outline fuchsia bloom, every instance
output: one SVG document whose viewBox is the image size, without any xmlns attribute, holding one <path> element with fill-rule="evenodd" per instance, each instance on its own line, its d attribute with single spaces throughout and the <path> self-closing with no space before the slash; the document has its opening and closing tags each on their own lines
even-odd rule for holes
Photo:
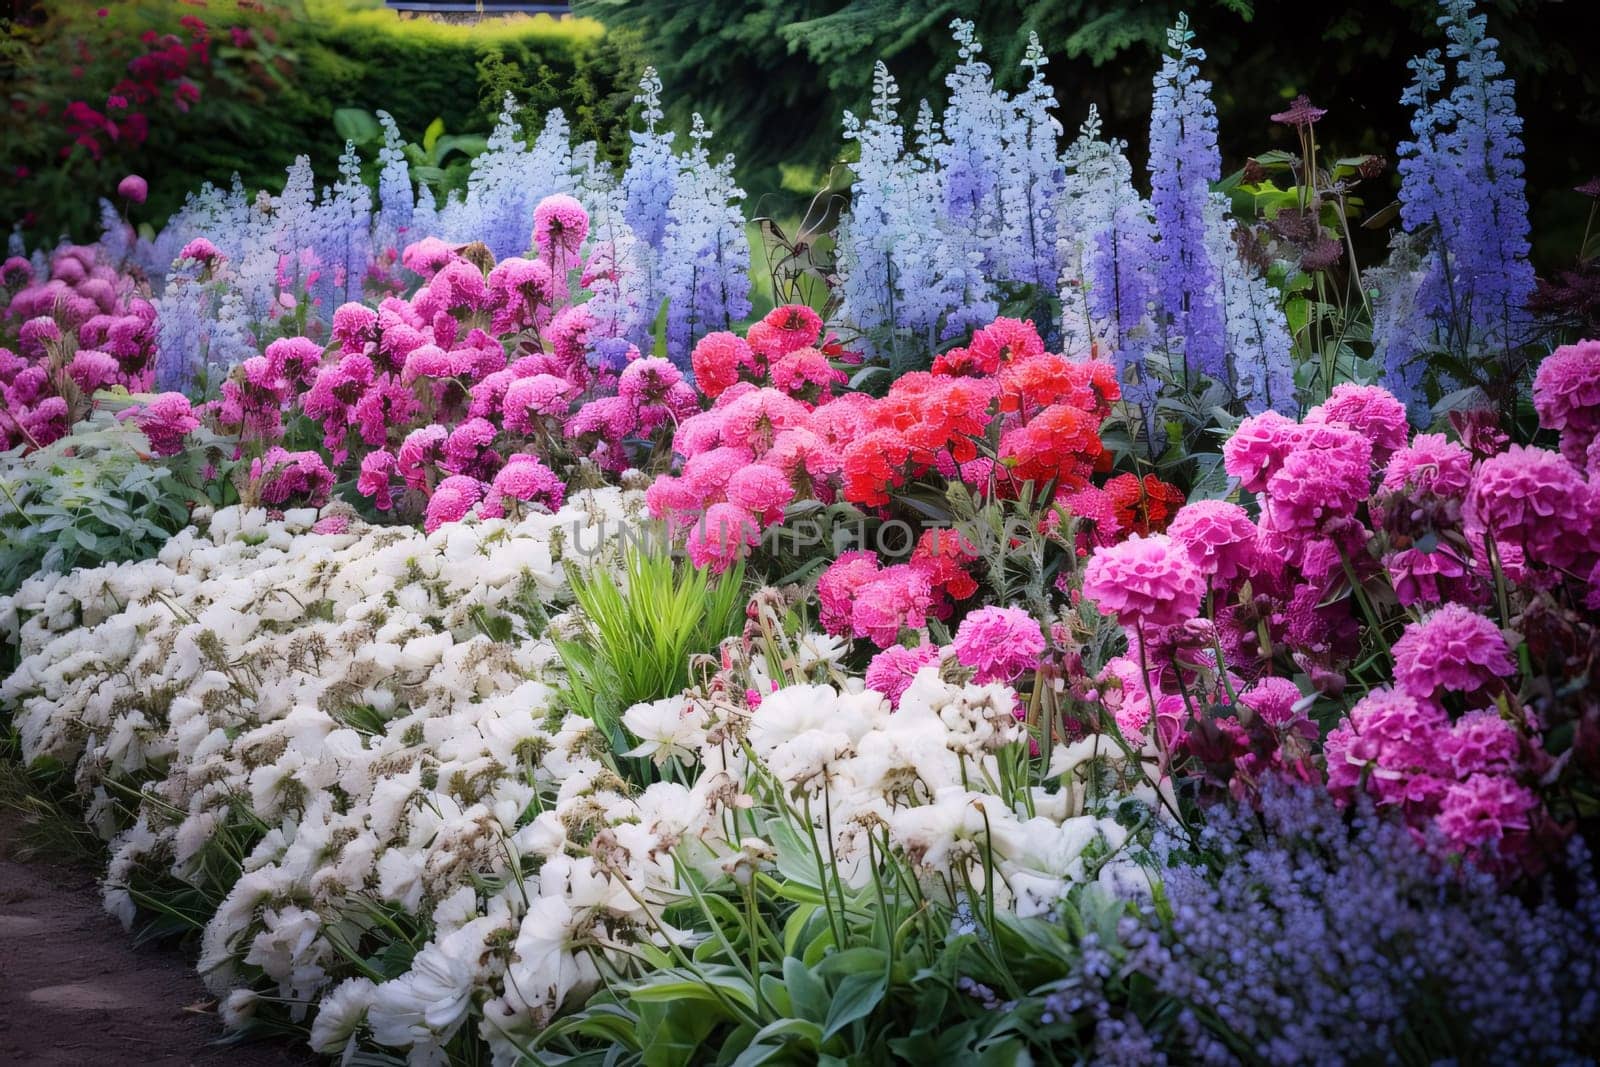
<svg viewBox="0 0 1600 1067">
<path fill-rule="evenodd" d="M 197 237 L 186 243 L 175 258 L 180 261 L 186 260 L 196 262 L 205 267 L 209 268 L 224 258 L 219 249 L 209 240 L 203 237 Z"/>
<path fill-rule="evenodd" d="M 275 445 L 261 457 L 251 462 L 249 480 L 259 488 L 260 499 L 265 505 L 283 506 L 292 503 L 302 506 L 319 507 L 326 502 L 334 480 L 334 476 L 319 453 L 308 451 L 291 452 Z"/>
<path fill-rule="evenodd" d="M 154 454 L 160 456 L 170 456 L 182 451 L 184 438 L 199 427 L 200 421 L 187 397 L 177 392 L 164 392 L 142 406 L 124 411 L 119 417 L 132 418 L 149 440 Z"/>
<path fill-rule="evenodd" d="M 826 632 L 838 636 L 851 634 L 853 605 L 863 587 L 879 574 L 880 566 L 873 552 L 857 550 L 842 553 L 824 571 L 818 580 L 819 622 Z"/>
<path fill-rule="evenodd" d="M 1500 546 L 1519 552 L 1526 561 L 1566 569 L 1580 568 L 1585 571 L 1593 563 L 1600 504 L 1579 470 L 1559 454 L 1536 448 L 1515 445 L 1481 463 L 1467 497 L 1464 511 L 1469 541 L 1480 550 L 1485 535 L 1492 536 Z"/>
<path fill-rule="evenodd" d="M 541 419 L 565 417 L 579 389 L 568 380 L 549 374 L 537 374 L 532 376 L 515 380 L 506 388 L 501 408 L 506 429 L 515 433 L 531 434 L 537 432 Z"/>
<path fill-rule="evenodd" d="M 94 350 L 81 349 L 73 355 L 67 368 L 68 374 L 84 393 L 89 394 L 118 383 L 121 367 L 118 361 L 107 353 Z"/>
<path fill-rule="evenodd" d="M 1165 532 L 1171 539 L 1186 548 L 1202 571 L 1216 588 L 1225 588 L 1240 575 L 1249 571 L 1254 563 L 1258 530 L 1243 508 L 1230 502 L 1218 500 L 1202 500 L 1185 504 L 1174 517 Z"/>
<path fill-rule="evenodd" d="M 412 430 L 402 442 L 397 457 L 397 472 L 408 487 L 416 489 L 426 489 L 432 468 L 440 464 L 444 456 L 444 446 L 450 432 L 443 426 L 435 424 Z"/>
<path fill-rule="evenodd" d="M 148 183 L 144 178 L 136 174 L 129 174 L 119 181 L 117 188 L 118 196 L 135 204 L 144 204 L 148 194 Z"/>
<path fill-rule="evenodd" d="M 498 335 L 541 326 L 550 320 L 556 289 L 549 265 L 543 261 L 512 257 L 498 263 L 488 274 L 489 305 L 493 312 L 492 328 Z"/>
<path fill-rule="evenodd" d="M 1470 711 L 1454 724 L 1449 734 L 1439 740 L 1438 748 L 1457 776 L 1462 778 L 1482 772 L 1511 773 L 1517 770 L 1520 762 L 1521 740 L 1515 729 L 1493 710 Z"/>
<path fill-rule="evenodd" d="M 975 680 L 981 684 L 1012 681 L 1025 671 L 1036 668 L 1047 645 L 1038 623 L 1027 611 L 1017 608 L 988 606 L 969 613 L 959 626 L 952 643 L 957 662 L 976 671 Z"/>
<path fill-rule="evenodd" d="M 940 662 L 944 651 L 938 646 L 925 642 L 913 648 L 897 645 L 890 646 L 874 656 L 865 672 L 864 681 L 867 689 L 881 693 L 887 698 L 892 709 L 898 709 L 899 701 L 918 673 L 923 667 Z"/>
<path fill-rule="evenodd" d="M 1503 775 L 1475 774 L 1463 781 L 1450 785 L 1441 802 L 1436 825 L 1453 847 L 1463 852 L 1486 853 L 1493 849 L 1493 854 L 1485 857 L 1491 867 L 1504 867 L 1504 861 L 1513 857 L 1524 836 L 1531 830 L 1534 816 L 1540 807 L 1539 799 L 1530 789 Z"/>
<path fill-rule="evenodd" d="M 513 501 L 540 506 L 552 513 L 560 509 L 565 497 L 565 486 L 555 473 L 534 455 L 518 453 L 510 457 L 491 482 L 486 498 L 480 512 L 486 518 L 503 517 L 507 512 L 507 501 Z"/>
<path fill-rule="evenodd" d="M 909 564 L 897 564 L 881 570 L 861 587 L 851 608 L 851 631 L 854 636 L 869 639 L 881 649 L 896 643 L 903 630 L 923 630 L 933 607 L 933 592 L 926 574 L 919 568 Z"/>
<path fill-rule="evenodd" d="M 757 516 L 763 525 L 771 525 L 781 520 L 786 506 L 794 496 L 794 488 L 781 470 L 768 464 L 759 462 L 737 469 L 728 480 L 726 488 L 727 499 Z"/>
<path fill-rule="evenodd" d="M 1267 724 L 1274 727 L 1283 727 L 1292 722 L 1298 714 L 1295 707 L 1303 697 L 1297 685 L 1288 679 L 1268 676 L 1260 679 L 1253 685 L 1239 695 L 1239 702 L 1253 711 Z"/>
<path fill-rule="evenodd" d="M 1600 434 L 1600 340 L 1588 340 L 1558 348 L 1540 364 L 1533 385 L 1533 401 L 1542 427 L 1559 431 L 1561 452 L 1573 465 L 1584 466 L 1589 448 Z"/>
<path fill-rule="evenodd" d="M 727 570 L 743 557 L 747 548 L 756 545 L 759 540 L 759 529 L 755 520 L 748 511 L 734 504 L 723 502 L 711 505 L 690 530 L 687 543 L 689 558 L 694 565 L 719 574 Z"/>
<path fill-rule="evenodd" d="M 1387 492 L 1427 493 L 1448 498 L 1464 498 L 1472 477 L 1470 453 L 1458 444 L 1448 441 L 1443 434 L 1418 434 L 1408 445 L 1396 450 L 1388 459 L 1380 485 L 1381 490 Z"/>
<path fill-rule="evenodd" d="M 1505 639 L 1492 621 L 1458 604 L 1448 604 L 1416 623 L 1410 624 L 1393 646 L 1396 680 L 1405 690 L 1421 699 L 1431 698 L 1442 692 L 1474 693 L 1500 678 L 1515 674 L 1516 667 Z"/>
<path fill-rule="evenodd" d="M 1135 533 L 1127 541 L 1098 550 L 1086 566 L 1082 592 L 1103 610 L 1115 615 L 1123 626 L 1136 627 L 1142 623 L 1154 626 L 1176 625 L 1195 617 L 1206 588 L 1205 578 L 1188 550 L 1163 533 L 1142 537 Z"/>
<path fill-rule="evenodd" d="M 730 332 L 715 332 L 707 335 L 697 343 L 691 354 L 691 363 L 697 386 L 708 397 L 715 399 L 738 381 L 742 370 L 756 371 L 757 366 L 756 357 L 745 340 Z"/>
<path fill-rule="evenodd" d="M 1287 540 L 1291 559 L 1297 559 L 1305 537 L 1351 525 L 1359 506 L 1366 501 L 1372 488 L 1371 442 L 1353 431 L 1327 427 L 1318 433 L 1319 442 L 1292 449 L 1267 481 L 1261 526 Z"/>
<path fill-rule="evenodd" d="M 357 482 L 357 489 L 362 495 L 373 498 L 375 507 L 381 510 L 389 510 L 393 505 L 391 485 L 398 463 L 394 454 L 385 450 L 376 450 L 363 457 Z"/>
<path fill-rule="evenodd" d="M 581 204 L 573 197 L 563 194 L 555 194 L 540 201 L 534 212 L 533 241 L 543 257 L 551 262 L 557 270 L 565 271 L 576 263 L 579 250 L 588 234 L 589 216 Z"/>
<path fill-rule="evenodd" d="M 432 237 L 428 237 L 407 246 L 401 253 L 401 263 L 408 270 L 429 280 L 447 264 L 460 258 L 457 252 L 442 240 Z"/>
<path fill-rule="evenodd" d="M 1419 701 L 1402 691 L 1381 689 L 1372 691 L 1352 708 L 1346 721 L 1331 731 L 1325 741 L 1329 791 L 1348 804 L 1362 787 L 1381 805 L 1417 806 L 1426 814 L 1431 814 L 1447 788 L 1451 771 L 1437 743 L 1449 731 L 1450 722 L 1444 711 L 1430 702 Z"/>
<path fill-rule="evenodd" d="M 1404 405 L 1388 391 L 1378 386 L 1364 386 L 1345 383 L 1334 386 L 1327 401 L 1312 408 L 1305 418 L 1306 424 L 1319 423 L 1347 428 L 1361 434 L 1371 442 L 1374 459 L 1381 464 L 1390 454 L 1406 446 L 1409 435 L 1409 426 Z"/>
<path fill-rule="evenodd" d="M 1228 474 L 1239 479 L 1245 491 L 1258 493 L 1265 489 L 1270 478 L 1279 468 L 1287 456 L 1298 447 L 1303 435 L 1299 424 L 1276 412 L 1269 411 L 1243 420 L 1223 447 L 1224 467 Z"/>
<path fill-rule="evenodd" d="M 470 475 L 456 474 L 445 478 L 434 490 L 428 502 L 425 515 L 424 531 L 431 534 L 442 525 L 462 520 L 484 496 L 488 486 Z"/>
</svg>

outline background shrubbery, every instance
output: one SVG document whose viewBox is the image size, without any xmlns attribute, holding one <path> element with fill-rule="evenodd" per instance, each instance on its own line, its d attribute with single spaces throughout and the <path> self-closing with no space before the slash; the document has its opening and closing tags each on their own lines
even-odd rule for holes
<svg viewBox="0 0 1600 1067">
<path fill-rule="evenodd" d="M 451 133 L 488 133 L 509 90 L 536 126 L 553 106 L 563 108 L 578 133 L 614 155 L 626 145 L 626 115 L 642 65 L 627 33 L 606 33 L 592 20 L 539 17 L 492 20 L 473 27 L 398 18 L 377 0 L 211 0 L 131 0 L 100 8 L 86 3 L 44 4 L 6 24 L 0 61 L 10 72 L 9 107 L 0 122 L 8 180 L 0 183 L 0 225 L 22 225 L 32 238 L 47 241 L 62 233 L 83 240 L 96 232 L 96 197 L 112 197 L 119 178 L 132 171 L 151 178 L 150 198 L 133 219 L 158 226 L 201 181 L 227 183 L 236 172 L 247 188 L 280 188 L 286 161 L 306 153 L 318 174 L 333 174 L 343 142 L 332 117 L 340 107 L 390 111 L 407 139 L 419 141 L 435 118 Z M 187 50 L 183 70 L 162 69 L 151 98 L 140 101 L 117 89 L 135 58 L 170 49 L 173 42 Z M 74 141 L 83 124 L 84 104 L 116 128 L 90 117 L 93 145 Z M 112 94 L 128 99 L 128 107 L 107 105 Z"/>
</svg>

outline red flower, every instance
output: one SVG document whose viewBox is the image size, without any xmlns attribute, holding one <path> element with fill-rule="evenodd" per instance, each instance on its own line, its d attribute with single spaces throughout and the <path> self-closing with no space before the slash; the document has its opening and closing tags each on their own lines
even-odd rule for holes
<svg viewBox="0 0 1600 1067">
<path fill-rule="evenodd" d="M 1001 437 L 1000 458 L 1012 467 L 1013 476 L 1019 480 L 1039 483 L 1054 482 L 1058 487 L 1074 489 L 1085 484 L 1103 450 L 1098 434 L 1096 422 L 1086 413 L 1069 405 L 1059 404 L 1047 408 L 1028 423 L 1009 430 Z"/>
<path fill-rule="evenodd" d="M 1136 532 L 1143 535 L 1164 531 L 1174 513 L 1184 502 L 1184 495 L 1174 486 L 1162 481 L 1154 474 L 1146 474 L 1142 480 L 1135 474 L 1125 473 L 1108 481 L 1105 487 L 1115 504 L 1117 520 L 1122 532 Z"/>
</svg>

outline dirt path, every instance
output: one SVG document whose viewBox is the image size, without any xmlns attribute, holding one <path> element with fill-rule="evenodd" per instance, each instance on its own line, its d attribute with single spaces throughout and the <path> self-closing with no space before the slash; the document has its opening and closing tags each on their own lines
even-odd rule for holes
<svg viewBox="0 0 1600 1067">
<path fill-rule="evenodd" d="M 14 816 L 0 811 L 0 1063 L 12 1067 L 74 1067 L 115 1063 L 132 1067 L 297 1067 L 312 1061 L 286 1045 L 214 1046 L 224 1031 L 190 962 L 175 949 L 153 946 L 135 947 L 129 935 L 101 909 L 93 872 L 84 867 L 41 860 L 23 863 L 13 855 L 18 827 Z"/>
</svg>

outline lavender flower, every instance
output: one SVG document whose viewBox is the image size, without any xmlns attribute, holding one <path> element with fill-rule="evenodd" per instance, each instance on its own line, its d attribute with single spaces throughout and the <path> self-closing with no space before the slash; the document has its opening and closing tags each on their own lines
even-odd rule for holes
<svg viewBox="0 0 1600 1067">
<path fill-rule="evenodd" d="M 1215 108 L 1209 96 L 1211 83 L 1199 77 L 1198 64 L 1206 54 L 1194 46 L 1186 15 L 1168 32 L 1169 53 L 1156 77 L 1150 133 L 1151 200 L 1160 239 L 1156 249 L 1159 297 L 1170 339 L 1182 339 L 1185 366 L 1219 380 L 1227 381 L 1224 314 L 1220 301 L 1220 269 L 1207 242 L 1207 219 L 1212 197 L 1210 185 L 1221 177 Z"/>
<path fill-rule="evenodd" d="M 1529 227 L 1522 161 L 1521 120 L 1515 109 L 1514 86 L 1497 54 L 1497 40 L 1486 35 L 1486 17 L 1474 12 L 1473 0 L 1442 0 L 1443 14 L 1438 20 L 1449 41 L 1444 60 L 1436 49 L 1410 62 L 1414 77 L 1401 102 L 1414 108 L 1411 139 L 1400 144 L 1402 223 L 1407 231 L 1428 233 L 1428 250 L 1415 300 L 1382 301 L 1386 316 L 1403 309 L 1409 317 L 1380 323 L 1375 332 L 1387 339 L 1386 364 L 1403 387 L 1411 387 L 1419 375 L 1406 367 L 1414 352 L 1447 350 L 1465 358 L 1474 349 L 1498 353 L 1527 339 L 1526 303 L 1534 287 L 1528 240 Z"/>
</svg>

